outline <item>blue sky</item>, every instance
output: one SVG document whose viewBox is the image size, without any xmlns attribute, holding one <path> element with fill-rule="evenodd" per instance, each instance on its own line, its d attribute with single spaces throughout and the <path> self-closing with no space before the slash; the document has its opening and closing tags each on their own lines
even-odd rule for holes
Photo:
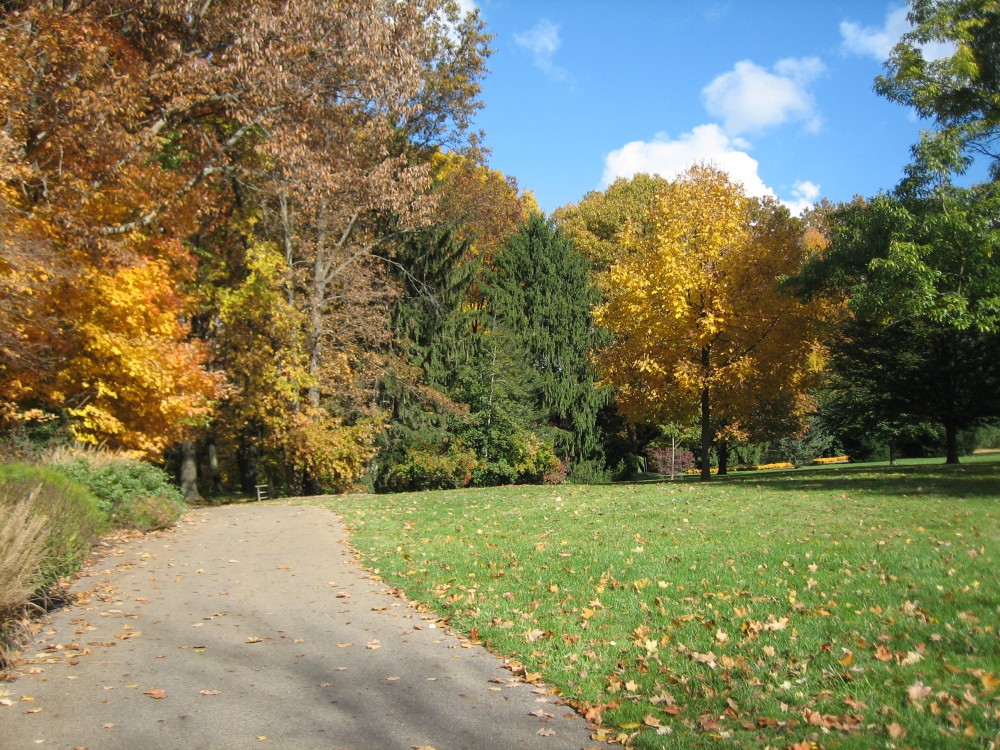
<svg viewBox="0 0 1000 750">
<path fill-rule="evenodd" d="M 670 177 L 696 162 L 708 162 L 724 169 L 752 195 L 773 194 L 796 211 L 822 197 L 838 201 L 891 189 L 898 181 L 922 126 L 906 108 L 878 97 L 871 88 L 889 50 L 907 28 L 903 3 L 878 0 L 474 0 L 494 40 L 477 125 L 485 130 L 490 166 L 516 178 L 523 189 L 533 191 L 545 213 L 578 200 L 590 190 L 605 188 L 615 177 L 654 171 Z"/>
</svg>

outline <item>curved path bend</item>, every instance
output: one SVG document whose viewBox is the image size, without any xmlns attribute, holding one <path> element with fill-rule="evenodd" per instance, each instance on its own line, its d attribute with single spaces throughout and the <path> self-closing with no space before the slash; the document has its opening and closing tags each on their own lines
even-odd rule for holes
<svg viewBox="0 0 1000 750">
<path fill-rule="evenodd" d="M 516 680 L 488 651 L 443 631 L 434 619 L 395 597 L 357 565 L 338 516 L 317 507 L 243 505 L 192 511 L 175 529 L 120 544 L 87 567 L 74 586 L 75 604 L 52 613 L 26 652 L 18 680 L 0 684 L 0 750 L 60 749 L 115 750 L 413 750 L 479 750 L 518 748 L 566 750 L 595 747 L 585 722 L 542 689 Z"/>
</svg>

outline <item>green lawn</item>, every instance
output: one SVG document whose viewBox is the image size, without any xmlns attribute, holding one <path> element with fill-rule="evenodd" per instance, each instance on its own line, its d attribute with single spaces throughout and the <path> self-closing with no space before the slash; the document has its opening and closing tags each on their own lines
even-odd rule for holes
<svg viewBox="0 0 1000 750">
<path fill-rule="evenodd" d="M 374 496 L 344 496 L 322 500 L 346 518 L 365 563 L 386 580 L 449 620 L 452 626 L 522 665 L 529 679 L 545 680 L 601 727 L 594 739 L 629 739 L 637 748 L 730 746 L 779 748 L 810 741 L 821 747 L 988 747 L 1000 735 L 1000 593 L 997 564 L 1000 535 L 1000 462 L 979 460 L 956 468 L 937 465 L 867 468 L 844 466 L 822 471 L 740 474 L 706 485 L 689 482 L 632 485 L 520 487 Z"/>
</svg>

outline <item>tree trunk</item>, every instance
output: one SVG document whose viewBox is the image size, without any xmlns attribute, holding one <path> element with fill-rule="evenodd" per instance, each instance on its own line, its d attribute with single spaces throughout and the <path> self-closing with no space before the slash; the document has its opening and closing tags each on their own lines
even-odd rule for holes
<svg viewBox="0 0 1000 750">
<path fill-rule="evenodd" d="M 258 478 L 258 466 L 259 452 L 255 443 L 249 435 L 243 434 L 237 449 L 237 462 L 239 469 L 241 488 L 244 493 L 254 495 Z"/>
<path fill-rule="evenodd" d="M 896 455 L 895 440 L 890 439 L 888 444 L 889 460 L 889 465 L 894 467 L 896 460 Z"/>
<path fill-rule="evenodd" d="M 706 482 L 711 480 L 711 461 L 710 454 L 712 439 L 712 434 L 710 414 L 710 390 L 707 383 L 702 387 L 701 400 L 701 470 L 700 481 Z M 703 376 L 707 378 L 710 362 L 710 349 L 706 346 L 701 352 Z"/>
<path fill-rule="evenodd" d="M 184 440 L 181 444 L 180 488 L 186 502 L 191 503 L 201 501 L 197 483 L 197 460 L 195 446 L 193 440 Z"/>
<path fill-rule="evenodd" d="M 672 433 L 671 438 L 670 472 L 670 478 L 672 482 L 675 479 L 676 467 L 676 435 Z"/>
<path fill-rule="evenodd" d="M 210 478 L 211 494 L 215 496 L 221 495 L 223 491 L 221 480 L 221 475 L 216 447 L 213 436 L 207 440 L 206 449 Z"/>
<path fill-rule="evenodd" d="M 725 440 L 721 440 L 718 445 L 718 476 L 723 476 L 727 474 L 728 456 L 728 442 Z"/>
<path fill-rule="evenodd" d="M 946 464 L 952 465 L 956 465 L 960 463 L 959 459 L 957 437 L 957 427 L 953 424 L 945 424 L 946 434 Z"/>
</svg>

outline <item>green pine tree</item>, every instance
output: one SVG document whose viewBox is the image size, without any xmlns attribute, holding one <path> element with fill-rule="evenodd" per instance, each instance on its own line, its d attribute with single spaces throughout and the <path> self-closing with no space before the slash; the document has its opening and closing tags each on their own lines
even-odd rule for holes
<svg viewBox="0 0 1000 750">
<path fill-rule="evenodd" d="M 486 277 L 484 291 L 490 313 L 496 318 L 496 334 L 509 340 L 517 378 L 529 393 L 544 432 L 550 435 L 558 455 L 576 461 L 600 455 L 600 435 L 597 426 L 597 413 L 608 400 L 607 393 L 594 385 L 594 375 L 588 356 L 599 335 L 592 321 L 590 312 L 599 297 L 592 283 L 589 263 L 574 247 L 569 237 L 551 221 L 536 213 L 529 218 L 501 249 Z"/>
</svg>

